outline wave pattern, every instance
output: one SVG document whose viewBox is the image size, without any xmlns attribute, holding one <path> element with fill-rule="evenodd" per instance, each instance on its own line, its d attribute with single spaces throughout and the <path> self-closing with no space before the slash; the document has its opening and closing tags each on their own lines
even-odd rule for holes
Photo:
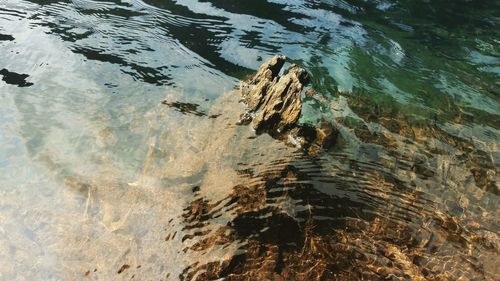
<svg viewBox="0 0 500 281">
<path fill-rule="evenodd" d="M 262 0 L 254 1 L 199 0 L 17 1 L 0 1 L 0 249 L 0 280 L 128 280 L 132 279 L 177 280 L 499 280 L 500 218 L 498 206 L 499 120 L 499 4 L 494 1 L 432 1 L 424 4 L 413 1 Z M 327 120 L 341 131 L 335 146 L 312 157 L 245 126 L 235 125 L 243 109 L 233 86 L 268 58 L 279 52 L 311 71 L 312 85 L 320 95 L 305 98 L 301 122 L 312 124 Z"/>
</svg>

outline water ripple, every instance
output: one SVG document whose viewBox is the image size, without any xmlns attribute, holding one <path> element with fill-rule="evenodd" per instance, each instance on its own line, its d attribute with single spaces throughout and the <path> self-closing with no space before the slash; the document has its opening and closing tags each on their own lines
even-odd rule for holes
<svg viewBox="0 0 500 281">
<path fill-rule="evenodd" d="M 498 68 L 498 4 L 485 1 L 438 1 L 416 4 L 409 1 L 321 1 L 317 0 L 221 1 L 193 0 L 61 1 L 0 1 L 0 175 L 0 277 L 4 280 L 98 279 L 237 280 L 318 280 L 447 279 L 498 280 L 499 231 L 498 186 L 499 141 Z M 317 96 L 305 97 L 301 121 L 313 124 L 326 120 L 340 130 L 335 146 L 312 157 L 267 135 L 256 135 L 249 127 L 235 125 L 243 110 L 235 84 L 277 52 L 310 70 Z"/>
</svg>

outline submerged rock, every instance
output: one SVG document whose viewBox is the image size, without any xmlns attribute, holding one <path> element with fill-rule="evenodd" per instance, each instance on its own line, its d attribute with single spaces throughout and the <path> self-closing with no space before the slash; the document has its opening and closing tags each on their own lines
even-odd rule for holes
<svg viewBox="0 0 500 281">
<path fill-rule="evenodd" d="M 299 124 L 302 108 L 301 96 L 305 90 L 306 86 L 310 81 L 309 73 L 304 69 L 294 64 L 292 64 L 284 74 L 280 75 L 284 64 L 286 60 L 286 56 L 278 55 L 264 63 L 254 75 L 247 80 L 241 89 L 243 99 L 247 106 L 248 111 L 241 116 L 240 124 L 246 124 L 251 123 L 257 133 L 268 133 L 274 137 L 285 140 L 288 143 L 303 148 L 310 154 L 316 154 L 321 148 L 325 148 L 332 144 L 338 132 L 332 124 L 328 122 L 322 122 L 320 127 Z"/>
<path fill-rule="evenodd" d="M 238 102 L 241 93 L 233 91 L 219 97 L 209 109 L 200 109 L 197 105 L 178 102 L 164 102 L 159 115 L 151 120 L 151 141 L 141 178 L 137 184 L 159 178 L 157 190 L 166 190 L 176 205 L 166 208 L 174 216 L 161 232 L 166 245 L 161 249 L 173 254 L 176 272 L 171 274 L 181 280 L 372 280 L 428 280 L 440 275 L 455 279 L 489 280 L 495 264 L 487 264 L 477 272 L 475 263 L 467 264 L 463 260 L 476 260 L 478 252 L 482 257 L 476 261 L 493 260 L 497 252 L 497 237 L 481 231 L 479 221 L 491 228 L 496 212 L 482 212 L 475 214 L 466 210 L 476 202 L 485 202 L 490 194 L 480 191 L 469 197 L 464 191 L 474 187 L 474 180 L 487 191 L 496 186 L 492 154 L 484 154 L 474 148 L 474 142 L 461 138 L 455 138 L 440 126 L 408 120 L 407 112 L 372 102 L 364 95 L 339 93 L 336 99 L 328 100 L 307 86 L 305 75 L 296 65 L 280 76 L 286 58 L 278 56 L 262 66 L 259 71 L 247 80 L 242 91 L 245 104 Z M 322 103 L 332 111 L 329 121 L 317 122 L 315 126 L 301 124 L 299 120 L 306 110 L 302 102 L 305 96 Z M 325 150 L 338 140 L 342 141 L 333 154 Z M 476 252 L 455 250 L 478 246 L 475 241 L 483 243 Z M 183 97 L 172 94 L 166 98 L 172 101 Z M 132 273 L 132 268 L 121 274 Z"/>
</svg>

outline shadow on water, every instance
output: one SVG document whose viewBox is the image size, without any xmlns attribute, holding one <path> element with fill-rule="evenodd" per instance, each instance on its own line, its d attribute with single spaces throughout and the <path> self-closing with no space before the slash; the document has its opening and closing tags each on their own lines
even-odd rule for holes
<svg viewBox="0 0 500 281">
<path fill-rule="evenodd" d="M 12 35 L 4 34 L 0 34 L 0 41 L 14 41 L 15 39 Z"/>
<path fill-rule="evenodd" d="M 4 68 L 0 70 L 0 75 L 4 76 L 3 77 L 2 79 L 5 83 L 9 84 L 16 85 L 19 87 L 29 87 L 33 85 L 34 84 L 25 80 L 30 76 L 27 74 L 21 74 L 13 72 L 11 72 Z"/>
</svg>

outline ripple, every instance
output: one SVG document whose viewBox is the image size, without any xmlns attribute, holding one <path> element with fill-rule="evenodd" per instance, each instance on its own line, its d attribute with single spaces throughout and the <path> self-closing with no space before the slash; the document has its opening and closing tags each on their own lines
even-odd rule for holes
<svg viewBox="0 0 500 281">
<path fill-rule="evenodd" d="M 80 279 L 84 277 L 106 280 L 125 278 L 181 280 L 233 279 L 266 280 L 314 280 L 447 279 L 496 280 L 499 247 L 498 172 L 498 74 L 494 70 L 498 63 L 496 3 L 460 1 L 452 5 L 441 1 L 415 5 L 406 1 L 215 1 L 193 0 L 159 1 L 0 1 L 0 74 L 4 82 L 0 83 L 0 168 L 4 177 L 0 177 L 0 249 L 1 275 L 7 279 Z M 243 109 L 234 85 L 276 52 L 309 69 L 318 96 L 307 98 L 302 121 L 314 123 L 325 118 L 341 131 L 335 146 L 312 157 L 267 135 L 256 135 L 249 127 L 235 125 Z"/>
</svg>

